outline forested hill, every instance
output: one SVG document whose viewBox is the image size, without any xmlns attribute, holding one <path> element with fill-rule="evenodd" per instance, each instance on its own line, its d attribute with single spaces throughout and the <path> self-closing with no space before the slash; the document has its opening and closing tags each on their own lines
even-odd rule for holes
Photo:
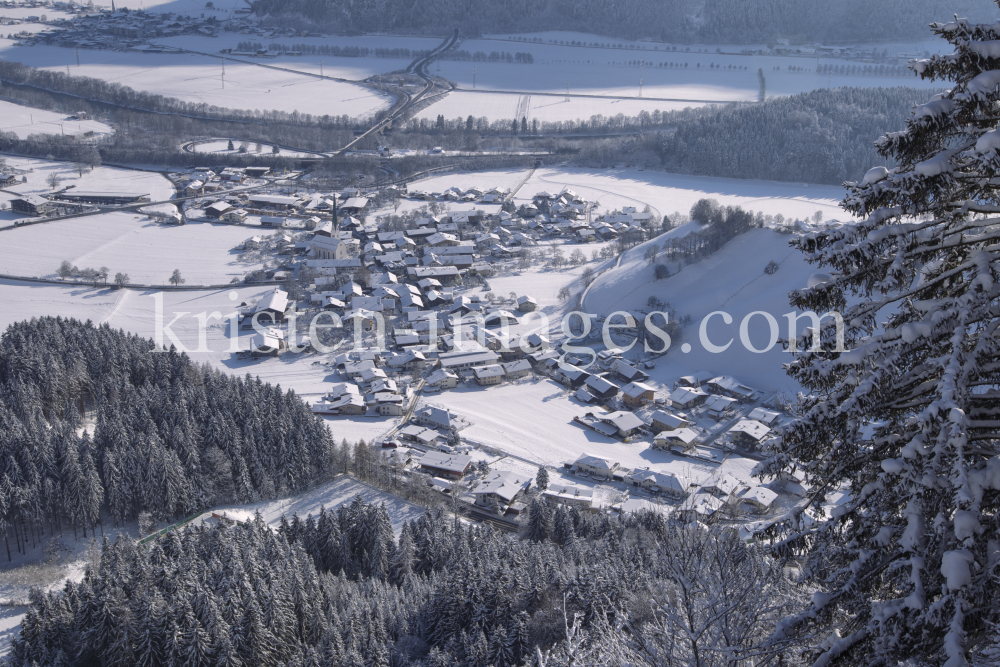
<svg viewBox="0 0 1000 667">
<path fill-rule="evenodd" d="M 295 394 L 250 378 L 235 378 L 192 362 L 184 355 L 156 350 L 152 341 L 101 326 L 60 318 L 40 318 L 11 325 L 0 340 L 0 526 L 11 547 L 63 529 L 88 533 L 101 518 L 117 521 L 133 519 L 145 511 L 159 519 L 182 516 L 213 503 L 251 501 L 302 488 L 328 472 L 333 448 L 330 432 Z M 88 419 L 88 430 L 79 429 Z"/>
<path fill-rule="evenodd" d="M 489 667 L 599 665 L 655 666 L 781 664 L 780 654 L 797 656 L 806 646 L 770 639 L 779 622 L 802 608 L 807 593 L 794 587 L 762 544 L 745 544 L 734 531 L 670 524 L 652 513 L 617 519 L 533 501 L 527 539 L 455 523 L 438 511 L 403 526 L 398 542 L 394 541 L 386 510 L 357 501 L 303 520 L 296 517 L 275 532 L 258 520 L 244 526 L 185 529 L 168 533 L 145 547 L 126 539 L 105 546 L 99 567 L 60 591 L 36 594 L 7 661 L 11 667 L 44 665 L 130 667 L 137 665 L 284 667 Z"/>
<path fill-rule="evenodd" d="M 873 142 L 883 135 L 901 126 L 915 104 L 925 102 L 933 96 L 933 91 L 899 87 L 895 88 L 818 90 L 789 97 L 772 98 L 762 104 L 734 105 L 712 110 L 697 110 L 676 114 L 676 132 L 645 140 L 650 148 L 658 152 L 664 168 L 675 172 L 723 177 L 822 183 L 839 185 L 846 181 L 860 179 L 871 166 L 886 164 L 886 160 L 877 154 Z"/>
<path fill-rule="evenodd" d="M 627 39 L 653 39 L 673 42 L 762 43 L 779 37 L 808 42 L 879 42 L 926 38 L 929 22 L 950 20 L 954 14 L 983 22 L 997 17 L 997 6 L 990 0 L 956 0 L 945 9 L 937 0 L 766 0 L 624 0 L 540 0 L 536 2 L 521 0 L 376 0 L 368 3 L 354 0 L 255 0 L 252 4 L 257 15 L 299 16 L 329 30 L 355 32 L 396 32 L 441 35 L 457 25 L 466 35 L 553 30 L 574 30 Z"/>
</svg>

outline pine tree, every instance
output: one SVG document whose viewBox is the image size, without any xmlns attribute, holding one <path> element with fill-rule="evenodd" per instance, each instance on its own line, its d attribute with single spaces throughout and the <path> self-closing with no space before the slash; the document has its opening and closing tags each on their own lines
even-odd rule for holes
<svg viewBox="0 0 1000 667">
<path fill-rule="evenodd" d="M 804 235 L 794 244 L 826 273 L 792 296 L 793 306 L 818 313 L 842 309 L 846 352 L 838 353 L 833 319 L 826 320 L 821 351 L 799 351 L 788 372 L 811 394 L 802 405 L 804 417 L 788 429 L 778 449 L 759 472 L 803 471 L 812 490 L 807 507 L 798 507 L 777 545 L 778 553 L 807 555 L 806 575 L 826 590 L 814 598 L 813 608 L 788 623 L 783 633 L 820 624 L 821 632 L 836 626 L 843 638 L 830 638 L 823 658 L 845 664 L 890 664 L 907 659 L 956 667 L 967 664 L 966 652 L 980 643 L 1000 617 L 991 570 L 995 564 L 1000 464 L 996 415 L 1000 409 L 1000 395 L 995 390 L 1000 351 L 995 332 L 1000 322 L 1000 283 L 998 237 L 1000 142 L 997 113 L 1000 60 L 991 49 L 1000 36 L 997 24 L 973 25 L 964 20 L 931 26 L 955 51 L 911 65 L 923 79 L 953 82 L 949 91 L 916 108 L 901 132 L 890 133 L 877 142 L 879 152 L 897 168 L 872 167 L 861 182 L 849 183 L 844 207 L 862 220 L 833 231 Z M 827 518 L 821 507 L 829 493 L 849 487 L 850 499 Z"/>
<path fill-rule="evenodd" d="M 544 466 L 540 466 L 537 473 L 536 480 L 536 484 L 540 490 L 544 491 L 548 488 L 549 480 L 549 476 L 547 471 Z"/>
</svg>

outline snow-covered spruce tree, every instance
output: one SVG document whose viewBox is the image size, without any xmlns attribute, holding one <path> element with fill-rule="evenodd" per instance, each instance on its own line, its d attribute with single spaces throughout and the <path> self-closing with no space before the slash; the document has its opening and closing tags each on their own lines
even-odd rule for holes
<svg viewBox="0 0 1000 667">
<path fill-rule="evenodd" d="M 829 275 L 790 295 L 793 305 L 806 311 L 843 311 L 847 352 L 836 353 L 833 327 L 825 325 L 821 351 L 797 352 L 788 372 L 812 393 L 804 400 L 802 418 L 789 428 L 773 457 L 759 466 L 762 473 L 798 470 L 810 484 L 809 502 L 772 530 L 778 552 L 803 559 L 805 577 L 822 588 L 809 611 L 787 621 L 781 633 L 817 631 L 828 636 L 816 651 L 817 664 L 893 664 L 905 658 L 959 667 L 991 637 L 990 624 L 1000 619 L 998 491 L 1000 487 L 1000 205 L 1000 24 L 976 25 L 960 20 L 931 26 L 955 51 L 910 65 L 924 79 L 955 82 L 950 90 L 915 108 L 904 129 L 879 139 L 877 150 L 898 167 L 871 169 L 860 183 L 848 183 L 844 207 L 862 221 L 831 231 L 807 234 L 792 242 Z M 837 488 L 848 488 L 849 500 L 826 514 L 820 507 Z"/>
</svg>

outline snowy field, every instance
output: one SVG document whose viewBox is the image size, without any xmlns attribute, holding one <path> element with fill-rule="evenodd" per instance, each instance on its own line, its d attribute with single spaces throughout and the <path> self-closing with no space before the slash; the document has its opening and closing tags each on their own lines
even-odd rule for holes
<svg viewBox="0 0 1000 667">
<path fill-rule="evenodd" d="M 425 508 L 415 505 L 389 493 L 380 490 L 354 478 L 342 476 L 301 494 L 280 499 L 245 505 L 236 505 L 214 508 L 210 512 L 220 513 L 236 520 L 251 520 L 258 511 L 266 523 L 273 527 L 278 527 L 282 516 L 290 518 L 294 513 L 304 520 L 308 514 L 317 515 L 321 508 L 331 511 L 342 505 L 349 504 L 358 496 L 371 505 L 385 503 L 394 532 L 397 538 L 405 523 L 416 520 L 425 513 Z"/>
<path fill-rule="evenodd" d="M 227 62 L 223 89 L 220 58 L 191 54 L 149 54 L 100 50 L 80 50 L 81 65 L 77 68 L 74 50 L 52 46 L 12 47 L 10 41 L 0 41 L 0 58 L 46 69 L 65 71 L 67 64 L 73 76 L 88 76 L 126 85 L 134 89 L 223 108 L 258 110 L 296 111 L 316 115 L 348 115 L 354 117 L 367 117 L 393 103 L 390 97 L 355 84 L 308 76 L 291 71 L 270 69 L 251 64 Z"/>
<path fill-rule="evenodd" d="M 686 52 L 682 46 L 676 51 L 601 48 L 467 39 L 461 47 L 469 51 L 526 51 L 533 55 L 535 63 L 528 65 L 484 62 L 442 61 L 440 75 L 459 84 L 462 89 L 472 89 L 474 67 L 476 88 L 485 90 L 566 93 L 568 84 L 570 93 L 631 97 L 640 97 L 639 83 L 642 78 L 642 97 L 698 101 L 747 101 L 756 99 L 759 91 L 758 68 L 765 72 L 767 95 L 790 95 L 820 88 L 911 86 L 936 89 L 941 84 L 919 80 L 915 75 L 897 76 L 833 76 L 816 74 L 817 65 L 858 64 L 843 60 L 794 56 L 742 55 L 733 52 L 745 47 L 725 47 L 728 53 L 703 52 Z M 586 42 L 611 40 L 592 35 L 581 37 Z M 675 65 L 661 67 L 661 62 Z"/>
<path fill-rule="evenodd" d="M 132 282 L 142 284 L 166 284 L 174 269 L 179 269 L 189 285 L 215 285 L 228 283 L 234 278 L 242 278 L 245 272 L 261 268 L 261 262 L 245 263 L 238 261 L 239 251 L 234 248 L 253 234 L 253 230 L 241 226 L 194 222 L 184 226 L 160 224 L 134 212 L 114 212 L 29 226 L 5 233 L 0 249 L 0 274 L 53 278 L 62 260 L 83 268 L 109 267 L 112 276 L 119 271 L 129 274 Z"/>
<path fill-rule="evenodd" d="M 81 175 L 72 163 L 64 162 L 53 162 L 37 159 L 13 157 L 5 157 L 9 166 L 31 171 L 26 176 L 28 182 L 4 188 L 19 194 L 39 194 L 53 191 L 46 182 L 53 173 L 60 179 L 60 189 L 72 185 L 76 190 L 112 193 L 147 193 L 152 201 L 162 201 L 172 198 L 175 193 L 174 185 L 163 175 L 155 172 L 102 166 L 96 168 Z"/>
<path fill-rule="evenodd" d="M 0 101 L 0 131 L 14 133 L 22 140 L 33 134 L 56 134 L 79 135 L 89 131 L 98 134 L 110 134 L 113 130 L 108 126 L 95 120 L 70 120 L 63 114 L 51 111 L 24 106 L 5 101 Z"/>
<path fill-rule="evenodd" d="M 610 117 L 620 114 L 627 116 L 636 116 L 643 111 L 651 113 L 657 110 L 664 112 L 705 105 L 697 102 L 666 102 L 662 100 L 582 97 L 574 96 L 506 93 L 480 93 L 469 91 L 451 92 L 435 103 L 416 114 L 417 118 L 435 119 L 440 113 L 448 119 L 465 118 L 470 114 L 476 118 L 485 117 L 492 120 L 527 117 L 528 121 L 550 122 L 570 120 L 588 120 L 595 115 Z"/>
<path fill-rule="evenodd" d="M 626 443 L 606 437 L 571 420 L 590 411 L 603 412 L 603 408 L 584 405 L 572 397 L 571 391 L 551 380 L 537 379 L 488 387 L 461 387 L 422 398 L 421 404 L 445 407 L 474 423 L 460 432 L 463 440 L 502 451 L 527 464 L 561 467 L 564 462 L 575 460 L 584 454 L 603 456 L 628 468 L 648 468 L 655 471 L 671 473 L 696 482 L 728 472 L 748 481 L 755 461 L 738 457 L 730 457 L 721 466 L 703 463 L 663 451 L 652 449 L 647 441 Z M 567 482 L 578 483 L 577 478 L 566 476 Z"/>
<path fill-rule="evenodd" d="M 653 267 L 643 258 L 644 246 L 632 249 L 619 268 L 610 270 L 599 277 L 591 287 L 584 302 L 585 312 L 607 315 L 616 310 L 648 308 L 647 303 L 651 295 L 670 304 L 680 316 L 690 316 L 694 322 L 683 330 L 683 341 L 674 341 L 668 353 L 650 373 L 652 380 L 667 384 L 686 374 L 703 371 L 715 375 L 731 375 L 747 385 L 766 392 L 779 391 L 793 393 L 798 390 L 797 384 L 785 374 L 781 365 L 790 359 L 779 344 L 764 353 L 751 352 L 741 341 L 740 324 L 749 313 L 760 311 L 771 314 L 777 322 L 781 337 L 786 337 L 788 324 L 785 314 L 795 311 L 788 303 L 788 291 L 806 287 L 808 279 L 817 269 L 803 261 L 801 253 L 787 246 L 790 237 L 762 228 L 740 236 L 709 257 L 683 268 L 675 263 L 670 265 L 674 275 L 656 282 Z M 758 314 L 748 321 L 747 335 L 752 347 L 762 350 L 767 348 L 771 332 L 765 318 Z M 699 327 L 703 317 L 715 311 L 726 311 L 734 320 L 727 326 L 721 316 L 712 317 L 706 330 L 710 343 L 721 346 L 733 340 L 727 351 L 711 354 L 699 340 Z M 773 275 L 764 274 L 763 268 L 771 259 L 779 263 L 780 269 Z M 664 243 L 663 236 L 647 243 Z M 681 344 L 692 345 L 686 354 Z M 800 330 L 808 325 L 803 320 Z"/>
<path fill-rule="evenodd" d="M 844 194 L 843 188 L 835 186 L 680 175 L 660 171 L 622 168 L 603 170 L 572 168 L 539 168 L 514 198 L 515 204 L 527 203 L 537 192 L 544 191 L 556 194 L 566 186 L 590 201 L 598 201 L 596 214 L 633 205 L 641 210 L 647 204 L 664 216 L 676 211 L 687 212 L 695 202 L 703 198 L 714 198 L 722 205 L 739 205 L 746 209 L 772 215 L 780 213 L 787 218 L 806 218 L 821 210 L 825 220 L 844 219 L 846 215 L 838 206 Z"/>
<path fill-rule="evenodd" d="M 242 142 L 238 140 L 233 140 L 234 150 L 228 150 L 228 140 L 221 140 L 192 144 L 192 150 L 197 153 L 209 153 L 223 155 L 240 155 L 239 149 Z M 250 155 L 259 155 L 272 156 L 272 144 L 261 143 L 259 151 L 257 142 L 252 141 L 247 143 L 245 154 Z M 280 156 L 285 157 L 305 158 L 316 157 L 322 154 L 302 151 L 280 149 Z"/>
</svg>

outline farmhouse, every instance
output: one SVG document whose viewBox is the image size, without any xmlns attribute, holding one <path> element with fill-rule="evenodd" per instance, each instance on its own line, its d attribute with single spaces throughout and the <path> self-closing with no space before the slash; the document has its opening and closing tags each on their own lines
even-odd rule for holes
<svg viewBox="0 0 1000 667">
<path fill-rule="evenodd" d="M 532 369 L 530 362 L 524 358 L 519 360 L 502 364 L 506 378 L 511 380 L 526 376 L 530 374 Z"/>
<path fill-rule="evenodd" d="M 271 357 L 276 357 L 285 351 L 286 347 L 283 332 L 273 329 L 267 329 L 266 331 L 256 333 L 251 340 L 250 354 L 252 358 Z"/>
<path fill-rule="evenodd" d="M 427 406 L 415 412 L 413 417 L 416 422 L 427 427 L 441 429 L 447 432 L 454 428 L 458 428 L 458 422 L 450 411 L 439 408 Z"/>
<path fill-rule="evenodd" d="M 244 317 L 241 323 L 241 328 L 246 329 L 253 328 L 254 320 L 259 324 L 277 324 L 283 322 L 285 318 L 285 313 L 288 308 L 288 293 L 276 288 L 272 293 L 261 299 L 250 314 Z"/>
<path fill-rule="evenodd" d="M 45 215 L 52 211 L 54 204 L 48 200 L 36 195 L 29 194 L 22 197 L 10 201 L 11 212 L 25 216 L 29 216 L 33 217 Z"/>
<path fill-rule="evenodd" d="M 777 494 L 771 490 L 761 486 L 753 486 L 743 491 L 739 496 L 745 506 L 752 511 L 759 513 L 767 512 L 771 507 L 777 498 Z"/>
<path fill-rule="evenodd" d="M 457 480 L 466 474 L 472 464 L 472 457 L 460 454 L 448 454 L 436 451 L 427 451 L 420 460 L 420 466 L 423 471 L 434 476 Z"/>
<path fill-rule="evenodd" d="M 338 209 L 347 216 L 355 216 L 363 214 L 368 207 L 369 201 L 367 198 L 357 197 L 351 197 L 344 202 Z"/>
<path fill-rule="evenodd" d="M 648 380 L 648 375 L 642 371 L 622 359 L 616 359 L 611 366 L 612 371 L 623 380 L 627 382 L 633 382 Z"/>
<path fill-rule="evenodd" d="M 531 312 L 537 309 L 537 301 L 533 297 L 525 295 L 517 299 L 517 309 L 521 312 Z"/>
</svg>

